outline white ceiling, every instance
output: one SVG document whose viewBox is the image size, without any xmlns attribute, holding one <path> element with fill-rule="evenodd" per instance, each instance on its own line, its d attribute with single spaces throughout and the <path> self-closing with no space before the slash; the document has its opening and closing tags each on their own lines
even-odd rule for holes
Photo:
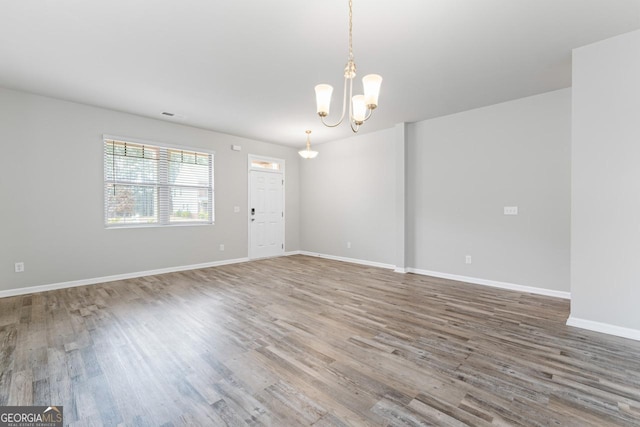
<svg viewBox="0 0 640 427">
<path fill-rule="evenodd" d="M 0 5 L 0 86 L 26 91 L 280 144 L 304 146 L 306 128 L 313 129 L 312 144 L 347 137 L 352 133 L 346 124 L 334 129 L 323 128 L 315 112 L 314 84 L 329 83 L 334 86 L 333 116 L 341 108 L 342 74 L 347 57 L 347 0 L 1 0 Z M 640 0 L 354 0 L 354 51 L 359 77 L 373 72 L 384 76 L 379 107 L 360 133 L 387 128 L 401 122 L 417 121 L 571 86 L 571 49 L 640 28 Z M 164 110 L 183 117 L 168 119 L 161 115 Z M 360 78 L 355 86 L 361 91 Z"/>
</svg>

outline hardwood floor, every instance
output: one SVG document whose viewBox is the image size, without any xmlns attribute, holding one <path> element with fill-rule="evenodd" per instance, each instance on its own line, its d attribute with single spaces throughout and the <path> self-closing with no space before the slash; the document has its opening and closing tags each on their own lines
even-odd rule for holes
<svg viewBox="0 0 640 427">
<path fill-rule="evenodd" d="M 579 426 L 640 425 L 640 342 L 593 333 L 565 326 L 570 304 L 566 300 L 520 293 L 303 256 L 286 257 L 0 299 L 0 405 L 64 405 L 65 422 L 71 425 L 210 425 L 251 426 L 435 425 L 450 426 L 473 425 Z"/>
</svg>

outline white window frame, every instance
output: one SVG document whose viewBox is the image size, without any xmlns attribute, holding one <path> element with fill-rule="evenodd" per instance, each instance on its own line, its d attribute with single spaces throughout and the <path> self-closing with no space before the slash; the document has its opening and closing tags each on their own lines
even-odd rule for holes
<svg viewBox="0 0 640 427">
<path fill-rule="evenodd" d="M 103 168 L 104 176 L 103 192 L 104 214 L 103 222 L 106 229 L 133 228 L 166 227 L 175 227 L 213 225 L 215 224 L 215 151 L 210 150 L 199 147 L 194 147 L 170 143 L 165 143 L 135 138 L 103 134 L 102 143 Z M 161 159 L 158 164 L 158 180 L 157 184 L 158 192 L 158 222 L 152 223 L 109 223 L 108 210 L 108 206 L 105 189 L 107 184 L 114 183 L 107 180 L 107 172 L 104 153 L 106 141 L 115 141 L 126 142 L 151 146 L 165 153 L 164 156 L 161 154 Z M 170 209 L 168 204 L 169 198 L 168 193 L 171 186 L 168 182 L 168 162 L 166 154 L 167 150 L 182 150 L 192 152 L 204 153 L 210 155 L 210 165 L 209 169 L 211 186 L 208 187 L 211 201 L 209 208 L 209 220 L 199 221 L 199 220 L 175 222 L 171 222 L 170 217 Z"/>
</svg>

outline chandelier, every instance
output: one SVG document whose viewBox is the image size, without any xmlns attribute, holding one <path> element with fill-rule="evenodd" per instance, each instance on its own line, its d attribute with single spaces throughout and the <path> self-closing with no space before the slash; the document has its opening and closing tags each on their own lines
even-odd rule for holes
<svg viewBox="0 0 640 427">
<path fill-rule="evenodd" d="M 320 117 L 323 124 L 328 127 L 335 127 L 341 124 L 345 117 L 346 111 L 347 100 L 349 100 L 349 120 L 352 131 L 357 133 L 361 125 L 370 118 L 372 112 L 377 106 L 382 77 L 376 74 L 370 74 L 363 77 L 364 95 L 357 95 L 353 96 L 353 80 L 356 75 L 356 65 L 354 61 L 352 42 L 352 0 L 349 0 L 349 54 L 347 63 L 344 72 L 344 88 L 342 113 L 339 121 L 333 124 L 326 123 L 325 119 L 329 114 L 333 87 L 328 84 L 320 84 L 315 86 L 317 112 Z"/>
<path fill-rule="evenodd" d="M 305 133 L 307 134 L 306 149 L 300 150 L 298 153 L 300 156 L 306 159 L 311 159 L 315 158 L 318 154 L 317 150 L 316 152 L 311 150 L 310 141 L 310 136 L 311 130 L 306 130 Z"/>
</svg>

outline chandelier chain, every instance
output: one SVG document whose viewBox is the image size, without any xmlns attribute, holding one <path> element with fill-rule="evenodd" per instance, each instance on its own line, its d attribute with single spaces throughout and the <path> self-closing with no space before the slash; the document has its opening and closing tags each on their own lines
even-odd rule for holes
<svg viewBox="0 0 640 427">
<path fill-rule="evenodd" d="M 352 36 L 352 0 L 349 0 L 349 60 L 353 60 Z"/>
</svg>

